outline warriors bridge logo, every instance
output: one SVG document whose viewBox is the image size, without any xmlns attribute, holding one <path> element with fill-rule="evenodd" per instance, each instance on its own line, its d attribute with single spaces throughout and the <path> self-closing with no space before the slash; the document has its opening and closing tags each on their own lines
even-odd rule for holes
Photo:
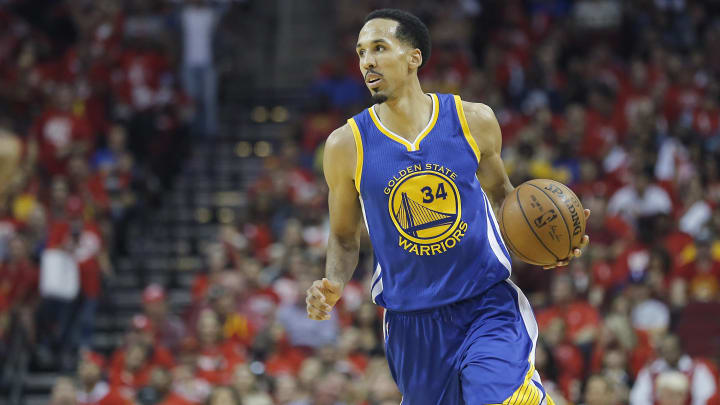
<svg viewBox="0 0 720 405">
<path fill-rule="evenodd" d="M 455 172 L 440 165 L 427 163 L 414 165 L 399 171 L 397 175 L 388 181 L 388 185 L 385 189 L 385 194 L 389 195 L 389 214 L 399 234 L 399 245 L 405 250 L 420 256 L 440 254 L 456 246 L 465 234 L 468 225 L 461 220 L 461 202 L 459 192 L 453 180 L 458 176 Z"/>
</svg>

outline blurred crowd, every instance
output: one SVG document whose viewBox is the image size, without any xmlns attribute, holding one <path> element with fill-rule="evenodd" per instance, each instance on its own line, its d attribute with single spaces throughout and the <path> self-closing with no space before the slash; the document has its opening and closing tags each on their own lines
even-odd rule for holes
<svg viewBox="0 0 720 405">
<path fill-rule="evenodd" d="M 176 58 L 161 34 L 165 15 L 176 3 L 137 1 L 121 8 L 113 1 L 65 2 L 48 25 L 28 0 L 2 15 L 2 57 L 4 131 L 23 140 L 28 158 L 3 207 L 0 229 L 0 338 L 12 322 L 21 325 L 36 344 L 38 361 L 54 362 L 75 378 L 60 378 L 53 389 L 52 404 L 228 404 L 387 405 L 401 402 L 384 359 L 380 310 L 368 298 L 372 251 L 365 237 L 358 270 L 329 322 L 313 322 L 305 316 L 304 290 L 323 274 L 327 232 L 326 188 L 319 163 L 325 137 L 368 104 L 368 95 L 358 71 L 354 44 L 366 13 L 388 5 L 413 11 L 428 24 L 433 40 L 432 58 L 419 74 L 425 90 L 459 94 L 466 100 L 487 103 L 495 112 L 503 132 L 503 159 L 514 185 L 532 178 L 551 178 L 569 185 L 592 212 L 587 231 L 592 241 L 583 256 L 564 268 L 548 271 L 513 260 L 513 278 L 531 300 L 540 329 L 535 365 L 556 404 L 698 405 L 719 403 L 718 367 L 720 356 L 720 216 L 720 3 L 695 0 L 597 0 L 417 1 L 338 0 L 333 8 L 336 42 L 308 90 L 312 96 L 293 132 L 263 164 L 263 172 L 247 189 L 249 209 L 238 223 L 222 226 L 215 242 L 206 245 L 204 270 L 193 280 L 191 307 L 179 314 L 170 310 L 164 286 L 151 284 L 142 292 L 143 312 L 133 317 L 122 345 L 112 353 L 93 352 L 90 339 L 102 272 L 113 272 L 107 251 L 122 250 L 123 218 L 148 209 L 146 199 L 176 168 L 152 166 L 190 122 L 194 104 L 203 111 L 190 130 L 215 132 L 212 54 Z M 216 8 L 180 18 L 208 29 Z M 178 72 L 193 83 L 180 91 Z M 68 24 L 78 30 L 71 38 L 66 35 Z M 77 371 L 70 373 L 78 347 Z M 79 274 L 76 281 L 61 274 Z"/>
<path fill-rule="evenodd" d="M 97 309 L 102 297 L 103 283 L 113 275 L 112 259 L 125 251 L 125 237 L 128 221 L 154 206 L 177 166 L 194 107 L 176 78 L 172 49 L 166 46 L 171 38 L 158 35 L 167 16 L 180 6 L 159 1 L 122 2 L 104 0 L 96 1 L 5 1 L 0 9 L 0 138 L 16 140 L 22 147 L 20 163 L 0 195 L 0 364 L 10 355 L 12 330 L 22 334 L 22 339 L 33 347 L 35 361 L 43 367 L 65 369 L 74 367 L 78 349 L 90 347 Z"/>
</svg>

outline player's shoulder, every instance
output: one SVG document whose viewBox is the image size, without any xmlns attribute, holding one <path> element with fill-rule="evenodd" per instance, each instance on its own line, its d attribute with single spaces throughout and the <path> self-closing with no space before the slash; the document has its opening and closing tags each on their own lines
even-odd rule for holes
<svg viewBox="0 0 720 405">
<path fill-rule="evenodd" d="M 490 124 L 497 121 L 494 113 L 491 107 L 483 103 L 471 102 L 463 100 L 462 105 L 468 122 L 473 121 L 473 123 L 482 124 Z"/>
<path fill-rule="evenodd" d="M 328 137 L 325 143 L 323 152 L 324 156 L 324 162 L 333 166 L 335 170 L 345 168 L 350 171 L 354 171 L 357 157 L 355 138 L 351 127 L 347 123 L 342 126 L 334 130 Z"/>
<path fill-rule="evenodd" d="M 482 103 L 463 101 L 463 108 L 470 131 L 471 135 L 475 140 L 482 154 L 484 154 L 489 151 L 497 151 L 501 144 L 501 137 L 499 124 L 491 107 Z"/>
<path fill-rule="evenodd" d="M 355 148 L 355 141 L 351 126 L 347 123 L 331 132 L 325 143 L 325 152 L 346 153 L 352 151 L 354 154 Z"/>
</svg>

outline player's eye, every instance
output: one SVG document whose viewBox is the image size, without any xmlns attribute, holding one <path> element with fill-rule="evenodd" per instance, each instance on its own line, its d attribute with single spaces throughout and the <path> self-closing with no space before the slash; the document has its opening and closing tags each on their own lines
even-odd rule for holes
<svg viewBox="0 0 720 405">
<path fill-rule="evenodd" d="M 385 47 L 381 45 L 377 45 L 376 47 L 376 51 L 381 51 L 385 50 Z"/>
<path fill-rule="evenodd" d="M 365 50 L 364 49 L 359 51 L 358 50 L 358 55 L 361 56 L 363 56 L 365 54 Z"/>
</svg>

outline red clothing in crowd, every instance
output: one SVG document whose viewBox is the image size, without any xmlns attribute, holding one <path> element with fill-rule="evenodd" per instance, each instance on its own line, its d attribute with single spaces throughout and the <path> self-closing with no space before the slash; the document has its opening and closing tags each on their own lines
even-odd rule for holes
<svg viewBox="0 0 720 405">
<path fill-rule="evenodd" d="M 588 110 L 586 114 L 586 127 L 585 134 L 580 147 L 580 151 L 581 155 L 589 158 L 598 160 L 604 157 L 611 146 L 615 145 L 623 138 L 624 134 L 622 118 L 621 114 L 613 114 L 607 116 L 592 110 Z"/>
<path fill-rule="evenodd" d="M 203 379 L 213 384 L 223 384 L 228 383 L 236 366 L 245 362 L 245 354 L 242 346 L 233 341 L 228 341 L 223 343 L 212 346 L 207 346 L 199 350 L 196 361 L 196 377 Z"/>
<path fill-rule="evenodd" d="M 50 109 L 37 118 L 31 129 L 31 137 L 38 143 L 38 163 L 53 175 L 66 173 L 69 148 L 78 143 L 87 143 L 89 148 L 93 142 L 93 133 L 88 121 L 82 116 L 55 109 Z"/>
<path fill-rule="evenodd" d="M 112 388 L 117 390 L 127 397 L 133 397 L 140 388 L 148 384 L 150 376 L 150 373 L 153 367 L 151 364 L 147 363 L 134 372 L 125 369 L 115 370 L 111 369 L 109 373 L 109 382 Z"/>
<path fill-rule="evenodd" d="M 157 405 L 199 405 L 202 403 L 189 400 L 175 392 L 171 392 L 165 399 Z"/>
<path fill-rule="evenodd" d="M 132 405 L 132 402 L 126 398 L 117 390 L 113 388 L 107 383 L 101 381 L 96 384 L 90 392 L 79 391 L 77 397 L 77 405 Z"/>
<path fill-rule="evenodd" d="M 86 221 L 83 226 L 78 245 L 76 249 L 76 258 L 78 262 L 78 267 L 80 271 L 81 287 L 85 296 L 92 298 L 96 298 L 100 295 L 101 289 L 101 271 L 99 257 L 102 250 L 103 242 L 100 231 L 99 226 L 94 223 Z"/>
<path fill-rule="evenodd" d="M 566 328 L 566 337 L 574 341 L 583 330 L 589 326 L 599 326 L 601 322 L 600 317 L 596 309 L 590 305 L 587 301 L 578 300 L 564 307 L 560 306 L 555 306 L 539 311 L 536 318 L 540 330 L 544 329 L 550 324 L 553 319 L 559 318 L 563 320 Z"/>
<path fill-rule="evenodd" d="M 6 302 L 6 304 L 15 303 L 19 304 L 26 303 L 37 295 L 39 272 L 37 267 L 29 260 L 25 260 L 18 262 L 10 262 L 0 265 L 0 302 Z M 0 303 L 0 310 L 4 308 Z"/>
<path fill-rule="evenodd" d="M 169 350 L 161 346 L 156 345 L 150 351 L 148 364 L 153 367 L 160 366 L 169 369 L 173 368 L 175 364 L 173 356 Z M 123 347 L 117 349 L 113 354 L 110 363 L 110 371 L 116 373 L 124 368 L 125 360 L 125 355 L 126 349 Z"/>
<path fill-rule="evenodd" d="M 162 53 L 151 51 L 127 50 L 120 57 L 119 68 L 117 78 L 114 84 L 114 93 L 118 99 L 137 110 L 145 110 L 156 105 L 156 93 L 160 86 L 161 75 L 168 70 L 168 62 Z"/>
</svg>

